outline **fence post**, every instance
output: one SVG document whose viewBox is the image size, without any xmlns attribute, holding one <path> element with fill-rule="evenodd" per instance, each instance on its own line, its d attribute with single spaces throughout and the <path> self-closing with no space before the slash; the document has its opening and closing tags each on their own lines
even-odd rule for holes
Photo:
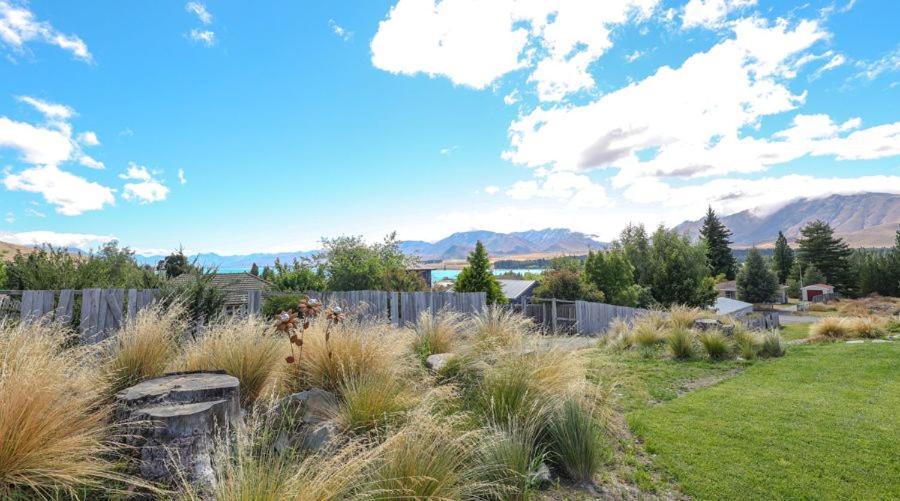
<svg viewBox="0 0 900 501">
<path fill-rule="evenodd" d="M 247 311 L 248 315 L 255 315 L 260 313 L 261 309 L 262 291 L 260 290 L 249 290 L 247 298 Z"/>
<path fill-rule="evenodd" d="M 557 302 L 556 298 L 552 298 L 551 303 L 552 330 L 553 333 L 556 334 L 558 329 L 557 312 Z"/>
</svg>

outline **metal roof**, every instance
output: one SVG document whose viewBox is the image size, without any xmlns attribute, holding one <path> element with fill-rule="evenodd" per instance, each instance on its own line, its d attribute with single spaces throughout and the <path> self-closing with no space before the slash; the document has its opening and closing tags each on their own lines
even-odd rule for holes
<svg viewBox="0 0 900 501">
<path fill-rule="evenodd" d="M 537 282 L 532 280 L 510 280 L 502 279 L 497 281 L 501 284 L 502 291 L 505 297 L 511 300 L 515 300 L 520 298 L 524 294 L 531 291 L 536 286 Z"/>
<path fill-rule="evenodd" d="M 752 311 L 753 304 L 725 297 L 717 297 L 714 306 L 717 314 L 722 315 L 727 315 L 741 312 L 748 309 Z"/>
</svg>

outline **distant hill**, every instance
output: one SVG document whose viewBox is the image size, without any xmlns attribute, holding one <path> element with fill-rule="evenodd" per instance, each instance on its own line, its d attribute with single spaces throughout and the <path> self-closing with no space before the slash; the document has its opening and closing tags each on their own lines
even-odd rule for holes
<svg viewBox="0 0 900 501">
<path fill-rule="evenodd" d="M 11 260 L 16 253 L 20 252 L 24 254 L 28 254 L 34 250 L 33 248 L 21 245 L 4 242 L 0 242 L 0 261 L 7 261 Z"/>
<path fill-rule="evenodd" d="M 318 251 L 299 251 L 295 252 L 271 253 L 255 253 L 243 255 L 222 255 L 214 253 L 204 253 L 189 255 L 188 258 L 191 262 L 195 261 L 202 266 L 215 267 L 223 271 L 240 270 L 248 270 L 254 262 L 260 267 L 273 265 L 276 259 L 283 263 L 291 263 L 295 259 L 300 259 L 314 255 Z M 136 260 L 141 264 L 146 264 L 154 266 L 166 256 L 161 255 L 136 255 Z"/>
<path fill-rule="evenodd" d="M 482 241 L 491 257 L 542 254 L 585 254 L 588 250 L 603 248 L 606 244 L 598 241 L 586 234 L 560 228 L 549 228 L 547 229 L 508 233 L 501 233 L 481 230 L 455 233 L 445 238 L 432 243 L 420 241 L 401 241 L 401 248 L 405 253 L 417 255 L 425 260 L 441 260 L 464 259 L 474 247 L 477 241 Z"/>
<path fill-rule="evenodd" d="M 794 241 L 799 235 L 799 230 L 808 222 L 819 219 L 829 223 L 838 235 L 853 247 L 888 247 L 894 244 L 895 233 L 900 223 L 900 195 L 879 193 L 865 193 L 852 195 L 833 195 L 823 198 L 797 200 L 777 210 L 767 213 L 756 210 L 747 210 L 720 218 L 733 233 L 732 240 L 735 246 L 745 246 L 756 245 L 764 247 L 773 244 L 779 231 L 783 231 L 788 240 Z M 687 232 L 693 239 L 698 237 L 702 219 L 682 223 L 675 228 L 682 232 Z"/>
</svg>

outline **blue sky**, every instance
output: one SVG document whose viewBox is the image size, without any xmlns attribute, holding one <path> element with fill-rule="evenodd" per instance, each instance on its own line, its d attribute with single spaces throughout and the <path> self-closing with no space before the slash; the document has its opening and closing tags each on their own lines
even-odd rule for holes
<svg viewBox="0 0 900 501">
<path fill-rule="evenodd" d="M 671 224 L 700 216 L 707 203 L 724 213 L 777 206 L 797 197 L 865 191 L 900 192 L 900 40 L 896 30 L 900 3 L 888 0 L 841 0 L 804 3 L 743 0 L 622 0 L 599 2 L 416 0 L 349 2 L 61 2 L 0 0 L 0 241 L 91 246 L 112 237 L 142 252 L 166 251 L 182 245 L 188 250 L 236 253 L 315 248 L 320 237 L 357 233 L 373 240 L 395 229 L 401 238 L 433 240 L 464 229 L 507 231 L 562 226 L 612 239 L 628 221 Z"/>
</svg>

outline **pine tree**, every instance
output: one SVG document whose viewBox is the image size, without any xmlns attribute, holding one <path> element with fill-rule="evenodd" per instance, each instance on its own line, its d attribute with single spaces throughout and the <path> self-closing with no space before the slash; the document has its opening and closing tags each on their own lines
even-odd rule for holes
<svg viewBox="0 0 900 501">
<path fill-rule="evenodd" d="M 814 266 L 823 274 L 828 284 L 834 286 L 837 291 L 846 294 L 853 294 L 855 286 L 850 273 L 850 258 L 852 251 L 842 239 L 834 236 L 834 231 L 828 224 L 820 220 L 817 220 L 809 223 L 800 230 L 801 236 L 797 241 L 798 248 L 797 257 L 803 268 Z"/>
<path fill-rule="evenodd" d="M 776 240 L 773 259 L 775 269 L 779 283 L 784 284 L 788 278 L 794 263 L 794 253 L 788 244 L 787 240 L 780 230 Z"/>
<path fill-rule="evenodd" d="M 486 292 L 488 304 L 502 304 L 507 302 L 497 279 L 490 270 L 490 262 L 489 257 L 482 243 L 478 240 L 474 251 L 470 253 L 467 259 L 468 264 L 460 273 L 456 280 L 455 291 L 460 292 Z"/>
<path fill-rule="evenodd" d="M 251 275 L 258 276 L 260 271 L 258 265 L 254 262 L 251 267 L 250 272 Z"/>
<path fill-rule="evenodd" d="M 777 291 L 778 284 L 776 275 L 767 265 L 758 250 L 754 247 L 749 250 L 746 260 L 737 275 L 736 283 L 738 292 L 738 299 L 752 303 L 766 303 L 772 301 Z"/>
<path fill-rule="evenodd" d="M 700 233 L 701 238 L 706 242 L 707 250 L 707 255 L 713 276 L 723 275 L 730 280 L 735 278 L 735 261 L 730 248 L 731 243 L 729 239 L 732 233 L 719 219 L 711 207 L 709 207 L 701 228 Z"/>
</svg>

